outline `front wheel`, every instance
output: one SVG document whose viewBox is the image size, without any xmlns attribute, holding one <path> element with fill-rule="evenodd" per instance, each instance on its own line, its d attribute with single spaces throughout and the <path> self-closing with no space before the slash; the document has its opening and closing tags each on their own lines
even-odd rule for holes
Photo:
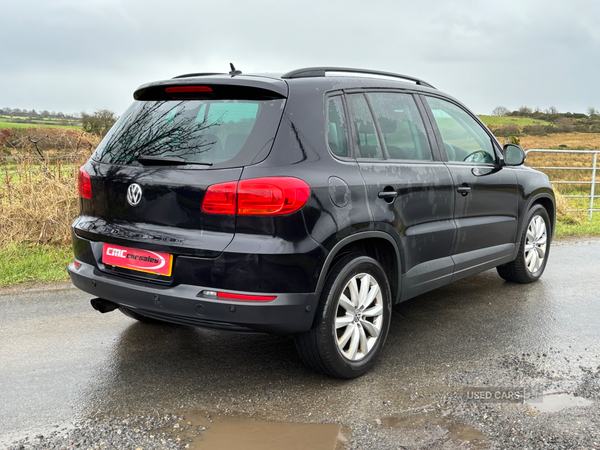
<svg viewBox="0 0 600 450">
<path fill-rule="evenodd" d="M 339 261 L 328 276 L 317 313 L 315 326 L 307 332 L 294 338 L 300 357 L 307 366 L 318 372 L 334 377 L 348 379 L 357 377 L 368 371 L 373 365 L 386 339 L 391 319 L 391 294 L 388 280 L 382 267 L 375 259 L 366 256 L 348 255 Z"/>
<path fill-rule="evenodd" d="M 497 267 L 498 274 L 506 280 L 518 283 L 530 283 L 538 280 L 543 273 L 547 262 L 550 248 L 550 222 L 548 214 L 545 208 L 540 205 L 534 205 L 530 210 L 527 215 L 526 221 L 527 225 L 521 237 L 519 251 L 516 260 L 511 262 Z"/>
</svg>

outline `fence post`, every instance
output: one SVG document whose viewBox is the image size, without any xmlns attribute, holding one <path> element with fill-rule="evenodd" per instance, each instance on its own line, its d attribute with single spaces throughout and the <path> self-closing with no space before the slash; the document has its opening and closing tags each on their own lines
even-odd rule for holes
<svg viewBox="0 0 600 450">
<path fill-rule="evenodd" d="M 596 180 L 597 166 L 597 162 L 598 152 L 597 152 L 595 153 L 594 154 L 593 166 L 592 177 L 591 192 L 590 207 L 590 220 L 593 220 L 594 204 L 595 188 Z"/>
</svg>

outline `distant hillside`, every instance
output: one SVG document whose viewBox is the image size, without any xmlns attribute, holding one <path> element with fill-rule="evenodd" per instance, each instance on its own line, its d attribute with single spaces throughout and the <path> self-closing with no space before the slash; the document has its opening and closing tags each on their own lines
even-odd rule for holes
<svg viewBox="0 0 600 450">
<path fill-rule="evenodd" d="M 45 118 L 41 117 L 31 118 L 27 116 L 12 116 L 0 114 L 0 128 L 15 128 L 38 127 L 50 127 L 73 128 L 82 128 L 82 123 L 80 118 L 69 118 L 65 117 L 61 118 L 56 117 L 54 118 Z"/>
<path fill-rule="evenodd" d="M 544 120 L 540 120 L 527 117 L 514 117 L 510 116 L 506 117 L 501 116 L 479 115 L 478 117 L 489 127 L 498 127 L 513 124 L 519 127 L 527 126 L 540 125 L 546 126 L 553 125 L 549 122 Z"/>
</svg>

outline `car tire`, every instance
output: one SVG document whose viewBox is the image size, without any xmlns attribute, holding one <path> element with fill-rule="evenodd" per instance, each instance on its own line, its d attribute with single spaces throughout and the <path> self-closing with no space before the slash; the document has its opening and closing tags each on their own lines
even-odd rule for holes
<svg viewBox="0 0 600 450">
<path fill-rule="evenodd" d="M 307 332 L 295 337 L 296 345 L 301 359 L 309 368 L 329 376 L 345 379 L 356 378 L 371 369 L 387 338 L 391 317 L 391 293 L 388 280 L 382 267 L 377 261 L 370 257 L 353 254 L 344 257 L 337 262 L 327 278 L 321 297 L 313 328 Z"/>
<path fill-rule="evenodd" d="M 550 220 L 546 209 L 541 205 L 537 204 L 530 209 L 527 215 L 525 224 L 527 224 L 522 233 L 520 241 L 520 245 L 517 258 L 511 262 L 497 267 L 498 274 L 507 281 L 524 284 L 537 281 L 543 273 L 548 259 L 551 241 L 551 235 Z"/>
<path fill-rule="evenodd" d="M 125 315 L 140 322 L 148 324 L 160 324 L 165 322 L 148 317 L 138 313 L 131 309 L 123 306 L 119 306 L 118 309 Z"/>
</svg>

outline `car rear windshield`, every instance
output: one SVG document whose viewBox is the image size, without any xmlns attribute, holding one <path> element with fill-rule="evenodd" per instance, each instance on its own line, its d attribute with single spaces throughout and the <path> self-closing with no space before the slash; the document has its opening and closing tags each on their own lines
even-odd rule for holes
<svg viewBox="0 0 600 450">
<path fill-rule="evenodd" d="M 269 152 L 281 118 L 285 99 L 270 99 L 268 100 L 180 100 L 136 101 L 117 122 L 98 146 L 93 156 L 95 160 L 111 164 L 138 165 L 146 158 L 160 159 L 177 158 L 188 164 L 206 165 L 219 168 L 243 166 L 261 161 Z"/>
</svg>

